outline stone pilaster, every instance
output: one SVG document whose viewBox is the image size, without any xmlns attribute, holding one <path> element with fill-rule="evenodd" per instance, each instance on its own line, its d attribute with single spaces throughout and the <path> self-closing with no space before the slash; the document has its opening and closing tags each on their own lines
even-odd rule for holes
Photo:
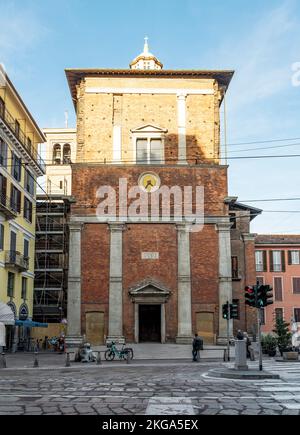
<svg viewBox="0 0 300 435">
<path fill-rule="evenodd" d="M 227 320 L 223 319 L 222 314 L 222 305 L 228 302 L 232 304 L 232 281 L 231 258 L 231 244 L 230 233 L 231 223 L 226 220 L 222 223 L 219 223 L 217 226 L 219 237 L 219 324 L 218 343 L 222 344 L 227 341 Z M 229 334 L 232 338 L 233 328 L 233 322 L 234 321 L 230 320 L 229 329 Z"/>
<path fill-rule="evenodd" d="M 177 95 L 177 100 L 178 122 L 178 164 L 187 164 L 186 141 L 186 99 L 187 95 L 183 93 Z"/>
<path fill-rule="evenodd" d="M 192 337 L 192 324 L 191 301 L 191 278 L 190 255 L 190 234 L 188 225 L 184 224 L 177 224 L 178 244 L 178 333 L 175 342 L 183 344 L 190 344 Z"/>
<path fill-rule="evenodd" d="M 122 292 L 123 294 L 122 280 L 123 276 L 122 265 L 123 258 L 122 253 L 122 233 L 125 225 L 120 224 L 110 224 L 110 265 L 109 288 L 109 321 L 108 336 L 107 338 L 109 341 L 114 340 L 123 339 L 123 303 Z"/>
<path fill-rule="evenodd" d="M 67 317 L 68 322 L 66 342 L 70 346 L 79 344 L 82 340 L 81 331 L 81 233 L 83 224 L 79 223 L 69 223 L 69 259 L 68 282 L 68 294 Z"/>
</svg>

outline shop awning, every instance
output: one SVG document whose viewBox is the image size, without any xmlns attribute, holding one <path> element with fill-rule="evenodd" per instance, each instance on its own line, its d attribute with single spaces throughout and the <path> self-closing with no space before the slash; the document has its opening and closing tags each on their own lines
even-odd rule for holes
<svg viewBox="0 0 300 435">
<path fill-rule="evenodd" d="M 48 326 L 48 324 L 46 323 L 42 323 L 29 320 L 23 320 L 25 321 L 20 320 L 16 320 L 15 323 L 16 326 L 21 326 L 30 328 L 35 327 L 42 327 L 47 328 Z"/>
<path fill-rule="evenodd" d="M 6 325 L 14 325 L 15 323 L 15 319 L 14 314 L 11 308 L 6 304 L 2 302 L 0 302 L 0 322 Z"/>
</svg>

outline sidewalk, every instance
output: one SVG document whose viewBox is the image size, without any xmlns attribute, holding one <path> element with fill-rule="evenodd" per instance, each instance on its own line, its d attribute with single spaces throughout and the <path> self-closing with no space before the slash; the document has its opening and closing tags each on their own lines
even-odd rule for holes
<svg viewBox="0 0 300 435">
<path fill-rule="evenodd" d="M 145 343 L 141 344 L 131 344 L 127 343 L 126 347 L 132 347 L 134 352 L 134 358 L 129 365 L 133 366 L 152 365 L 150 364 L 159 365 L 192 364 L 192 355 L 191 346 L 187 345 Z M 71 368 L 65 368 L 66 360 L 66 354 L 61 354 L 51 351 L 44 352 L 42 351 L 38 353 L 38 367 L 34 368 L 35 353 L 20 352 L 5 354 L 6 364 L 6 368 L 2 369 L 1 360 L 0 363 L 0 374 L 2 370 L 7 371 L 11 369 L 31 369 L 35 370 L 42 369 L 80 369 L 99 368 L 99 364 L 93 363 L 82 364 L 84 363 L 74 363 L 74 355 L 70 355 Z M 205 350 L 200 351 L 200 362 L 207 363 L 210 361 L 223 362 L 223 358 L 224 348 L 216 346 L 205 346 Z M 104 346 L 96 346 L 92 348 L 94 352 L 101 351 L 101 365 L 106 367 L 109 366 L 114 367 L 126 365 L 126 361 L 120 361 L 117 357 L 115 361 L 109 362 L 105 361 L 104 354 L 108 347 Z M 232 349 L 232 356 L 234 356 L 234 349 Z"/>
</svg>

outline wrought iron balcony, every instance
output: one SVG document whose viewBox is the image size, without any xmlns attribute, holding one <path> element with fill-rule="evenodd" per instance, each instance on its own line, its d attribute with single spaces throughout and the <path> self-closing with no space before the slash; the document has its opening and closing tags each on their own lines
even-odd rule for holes
<svg viewBox="0 0 300 435">
<path fill-rule="evenodd" d="M 23 255 L 16 251 L 6 251 L 5 258 L 5 266 L 8 267 L 14 268 L 20 271 L 25 271 L 29 269 L 29 258 Z"/>
<path fill-rule="evenodd" d="M 8 198 L 4 195 L 0 195 L 0 213 L 4 215 L 7 220 L 13 219 L 17 217 L 17 212 L 11 207 L 9 198 Z"/>
<path fill-rule="evenodd" d="M 34 148 L 30 140 L 20 128 L 16 126 L 16 120 L 8 111 L 5 107 L 2 107 L 0 111 L 0 118 L 4 123 L 8 130 L 7 133 L 15 138 L 17 142 L 21 144 L 23 148 L 29 156 L 34 162 L 35 166 L 39 173 L 39 175 L 44 175 L 46 168 L 45 163 L 42 158 L 37 152 Z"/>
</svg>

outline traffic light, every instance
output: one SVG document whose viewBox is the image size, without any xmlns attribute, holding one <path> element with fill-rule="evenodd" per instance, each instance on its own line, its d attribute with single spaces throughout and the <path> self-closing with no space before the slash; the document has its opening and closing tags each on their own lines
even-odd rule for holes
<svg viewBox="0 0 300 435">
<path fill-rule="evenodd" d="M 230 318 L 233 319 L 238 319 L 238 305 L 237 303 L 233 303 L 231 304 L 230 305 Z"/>
<path fill-rule="evenodd" d="M 268 285 L 264 285 L 262 290 L 262 299 L 263 305 L 261 306 L 265 307 L 271 304 L 273 304 L 273 289 L 272 287 Z"/>
<path fill-rule="evenodd" d="M 256 301 L 257 303 L 256 307 L 258 308 L 262 308 L 264 307 L 265 293 L 265 287 L 267 286 L 261 285 L 257 285 L 256 288 L 257 293 L 257 297 Z"/>
<path fill-rule="evenodd" d="M 254 287 L 250 286 L 246 286 L 245 289 L 245 304 L 249 305 L 250 306 L 255 307 L 255 291 Z"/>
<path fill-rule="evenodd" d="M 222 307 L 222 315 L 223 319 L 228 319 L 229 317 L 228 308 L 228 304 L 226 303 L 227 304 L 223 304 Z"/>
</svg>

